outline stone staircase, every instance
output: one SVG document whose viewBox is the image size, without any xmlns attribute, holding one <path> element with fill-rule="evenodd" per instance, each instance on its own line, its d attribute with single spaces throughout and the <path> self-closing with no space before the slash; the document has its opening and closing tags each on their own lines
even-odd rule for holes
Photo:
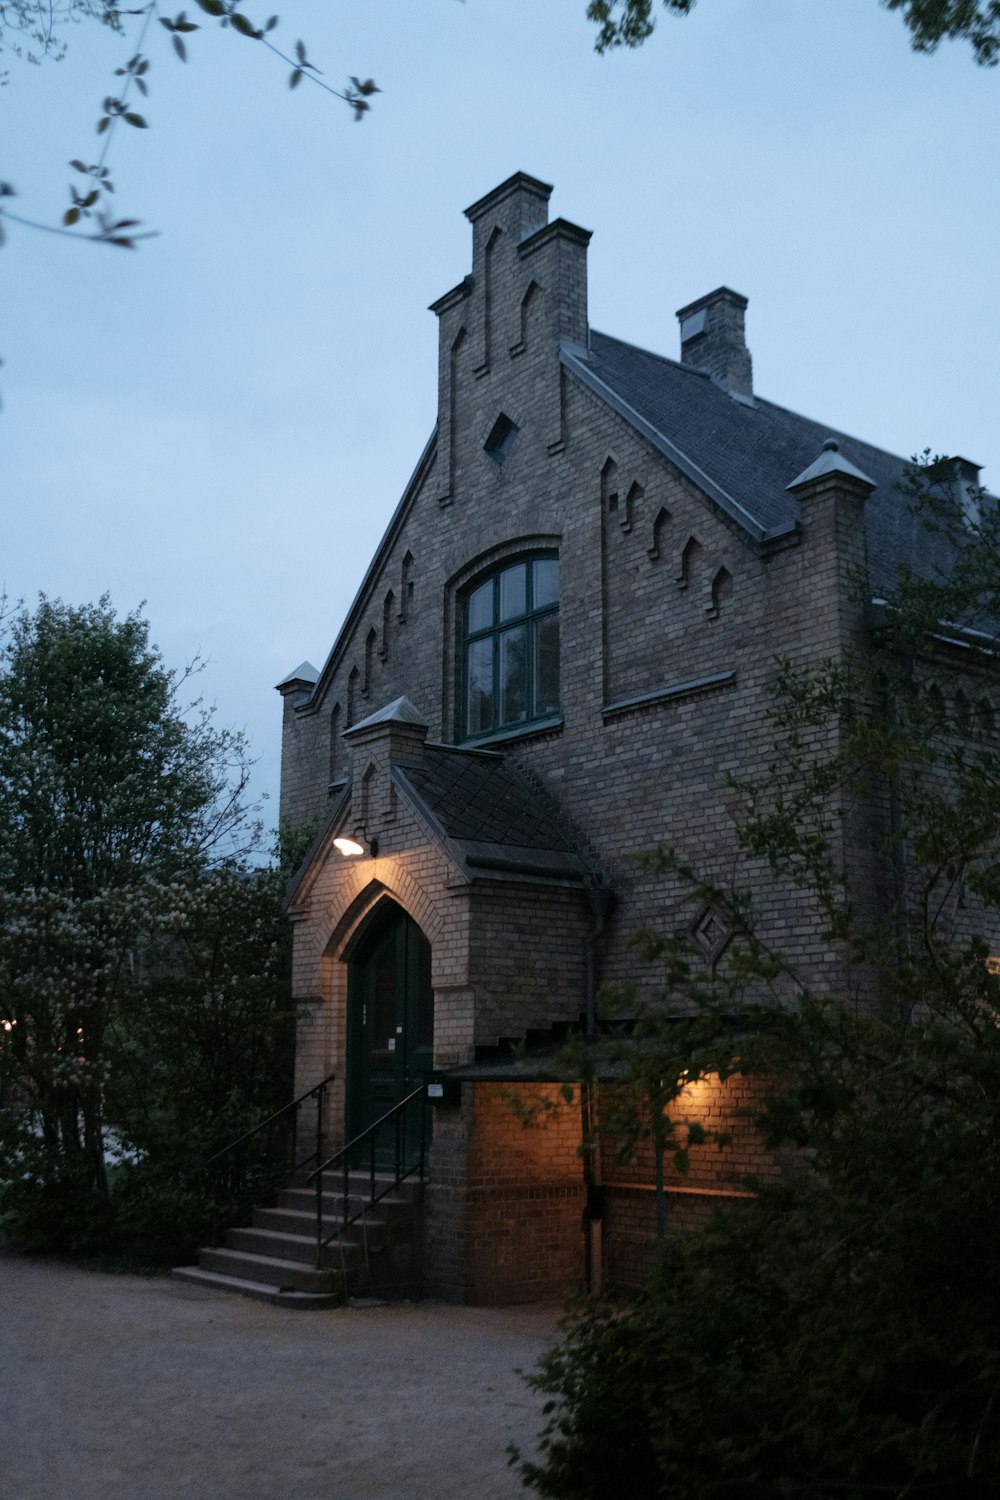
<svg viewBox="0 0 1000 1500">
<path fill-rule="evenodd" d="M 348 1216 L 354 1220 L 323 1249 L 321 1267 L 316 1267 L 316 1196 L 314 1187 L 290 1187 L 280 1192 L 276 1206 L 255 1211 L 253 1225 L 229 1230 L 224 1246 L 201 1248 L 198 1265 L 173 1268 L 172 1276 L 203 1287 L 239 1293 L 283 1307 L 315 1309 L 340 1305 L 352 1294 L 404 1299 L 421 1295 L 420 1238 L 421 1183 L 376 1175 L 375 1190 L 386 1194 L 372 1205 L 369 1173 L 352 1173 L 349 1179 Z M 343 1212 L 343 1176 L 339 1173 L 325 1175 L 323 1196 L 324 1236 L 335 1229 Z"/>
</svg>

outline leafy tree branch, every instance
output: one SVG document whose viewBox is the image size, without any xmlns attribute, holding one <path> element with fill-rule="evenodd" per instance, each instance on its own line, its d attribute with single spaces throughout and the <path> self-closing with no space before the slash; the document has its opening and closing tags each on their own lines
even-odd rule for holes
<svg viewBox="0 0 1000 1500">
<path fill-rule="evenodd" d="M 961 40 L 970 44 L 977 64 L 992 68 L 1000 59 L 1000 0 L 878 0 L 886 9 L 899 12 L 910 34 L 912 50 L 923 53 L 934 53 L 943 40 Z M 598 27 L 596 49 L 601 53 L 623 46 L 633 48 L 640 46 L 652 35 L 656 25 L 655 0 L 590 0 L 586 14 Z M 695 0 L 662 0 L 663 9 L 676 16 L 685 16 L 694 9 Z"/>
</svg>

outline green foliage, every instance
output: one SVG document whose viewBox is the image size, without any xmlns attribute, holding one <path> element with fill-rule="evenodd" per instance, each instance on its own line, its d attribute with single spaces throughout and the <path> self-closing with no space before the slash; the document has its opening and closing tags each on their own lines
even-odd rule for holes
<svg viewBox="0 0 1000 1500">
<path fill-rule="evenodd" d="M 282 914 L 283 870 L 248 864 L 260 831 L 245 797 L 250 764 L 243 736 L 215 728 L 209 711 L 183 697 L 189 673 L 175 679 L 149 645 L 147 624 L 136 613 L 120 621 L 107 600 L 79 609 L 43 599 L 34 614 L 21 609 L 10 619 L 0 658 L 0 1088 L 4 1104 L 0 1205 L 9 1225 L 30 1242 L 79 1252 L 116 1239 L 153 1242 L 163 1226 L 187 1234 L 179 1204 L 212 1203 L 204 1159 L 286 1099 L 289 1073 L 288 936 Z M 233 1181 L 216 1184 L 232 1194 L 260 1164 L 248 1158 Z M 119 1142 L 121 1161 L 109 1171 L 108 1141 Z"/>
<path fill-rule="evenodd" d="M 1000 510 L 983 492 L 962 481 L 954 462 L 923 456 L 906 483 L 919 522 L 934 538 L 938 566 L 927 578 L 904 574 L 893 599 L 878 606 L 865 652 L 808 671 L 777 663 L 772 718 L 776 754 L 766 777 L 745 786 L 738 840 L 751 865 L 821 917 L 837 981 L 821 983 L 768 944 L 753 895 L 703 880 L 674 853 L 647 856 L 647 868 L 687 887 L 693 906 L 720 912 L 734 936 L 722 963 L 706 967 L 687 935 L 638 934 L 638 950 L 660 970 L 670 1023 L 654 1005 L 604 1047 L 627 1086 L 616 1091 L 611 1132 L 626 1149 L 644 1139 L 677 1156 L 713 1138 L 683 1115 L 684 1087 L 703 1077 L 741 1075 L 756 1082 L 753 1121 L 766 1144 L 789 1155 L 790 1169 L 778 1184 L 747 1183 L 759 1193 L 752 1207 L 719 1212 L 706 1230 L 665 1240 L 656 1277 L 635 1305 L 583 1305 L 530 1383 L 550 1398 L 539 1461 L 521 1465 L 528 1486 L 559 1500 L 607 1495 L 701 1497 L 989 1495 L 1000 1490 L 1000 985 L 992 958 L 1000 947 L 1000 757 L 992 708 L 1000 688 Z M 845 828 L 871 856 L 866 899 L 857 900 L 858 864 L 843 860 Z M 572 1064 L 587 1077 L 584 1051 Z"/>
<path fill-rule="evenodd" d="M 967 41 L 972 47 L 976 62 L 984 66 L 995 66 L 1000 56 L 1000 0 L 888 0 L 879 0 L 888 10 L 899 11 L 911 35 L 911 45 L 914 51 L 932 53 L 944 39 Z M 655 28 L 654 0 L 590 0 L 586 14 L 598 27 L 597 50 L 601 52 L 621 46 L 636 47 L 644 44 Z M 695 0 L 662 0 L 663 6 L 673 14 L 686 15 L 694 8 Z"/>
<path fill-rule="evenodd" d="M 540 1463 L 523 1467 L 526 1478 L 541 1495 L 587 1500 L 622 1490 L 631 1496 L 736 1497 L 995 1493 L 1000 1480 L 1000 1252 L 995 1233 L 1000 1197 L 1000 1030 L 982 1007 L 927 1015 L 918 1027 L 889 1014 L 871 1018 L 812 1001 L 798 1015 L 749 1017 L 743 1068 L 781 1065 L 783 1088 L 766 1101 L 759 1122 L 772 1138 L 809 1148 L 809 1165 L 777 1186 L 764 1186 L 753 1209 L 720 1213 L 702 1233 L 667 1238 L 654 1284 L 634 1306 L 585 1305 L 530 1383 L 550 1398 Z"/>
</svg>

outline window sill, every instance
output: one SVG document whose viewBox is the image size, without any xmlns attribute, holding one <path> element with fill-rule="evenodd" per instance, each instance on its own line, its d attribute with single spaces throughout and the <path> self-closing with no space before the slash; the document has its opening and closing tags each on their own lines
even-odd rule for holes
<svg viewBox="0 0 1000 1500">
<path fill-rule="evenodd" d="M 673 701 L 709 692 L 733 684 L 736 677 L 735 670 L 730 669 L 713 675 L 687 681 L 624 700 L 605 705 L 601 712 L 605 722 L 635 710 L 649 708 Z"/>
<path fill-rule="evenodd" d="M 459 748 L 486 748 L 561 730 L 565 721 L 560 713 L 545 719 L 492 732 L 475 737 L 467 737 L 459 742 Z"/>
</svg>

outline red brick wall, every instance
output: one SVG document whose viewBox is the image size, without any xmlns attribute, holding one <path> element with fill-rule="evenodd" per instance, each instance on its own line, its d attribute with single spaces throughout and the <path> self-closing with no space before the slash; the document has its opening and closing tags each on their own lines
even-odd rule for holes
<svg viewBox="0 0 1000 1500">
<path fill-rule="evenodd" d="M 465 1236 L 467 1300 L 481 1305 L 556 1299 L 583 1285 L 584 1271 L 583 1211 L 585 1202 L 579 1105 L 562 1102 L 558 1085 L 525 1085 L 515 1090 L 522 1109 L 546 1104 L 527 1121 L 520 1117 L 506 1090 L 498 1085 L 474 1085 L 474 1112 L 468 1148 Z"/>
<path fill-rule="evenodd" d="M 713 1142 L 690 1148 L 689 1171 L 681 1174 L 668 1151 L 664 1160 L 665 1229 L 686 1231 L 703 1226 L 716 1207 L 747 1209 L 754 1202 L 745 1182 L 748 1175 L 764 1180 L 778 1177 L 785 1159 L 781 1153 L 768 1151 L 748 1120 L 740 1116 L 759 1098 L 760 1082 L 736 1075 L 725 1082 L 713 1077 L 692 1085 L 682 1093 L 669 1112 L 675 1122 L 698 1121 L 707 1128 L 730 1133 L 732 1143 L 721 1148 Z M 628 1161 L 616 1160 L 616 1141 L 604 1135 L 600 1143 L 600 1171 L 605 1190 L 604 1271 L 606 1285 L 639 1286 L 652 1266 L 656 1242 L 655 1154 L 649 1142 L 639 1144 Z M 680 1130 L 678 1144 L 683 1144 L 684 1130 Z"/>
</svg>

